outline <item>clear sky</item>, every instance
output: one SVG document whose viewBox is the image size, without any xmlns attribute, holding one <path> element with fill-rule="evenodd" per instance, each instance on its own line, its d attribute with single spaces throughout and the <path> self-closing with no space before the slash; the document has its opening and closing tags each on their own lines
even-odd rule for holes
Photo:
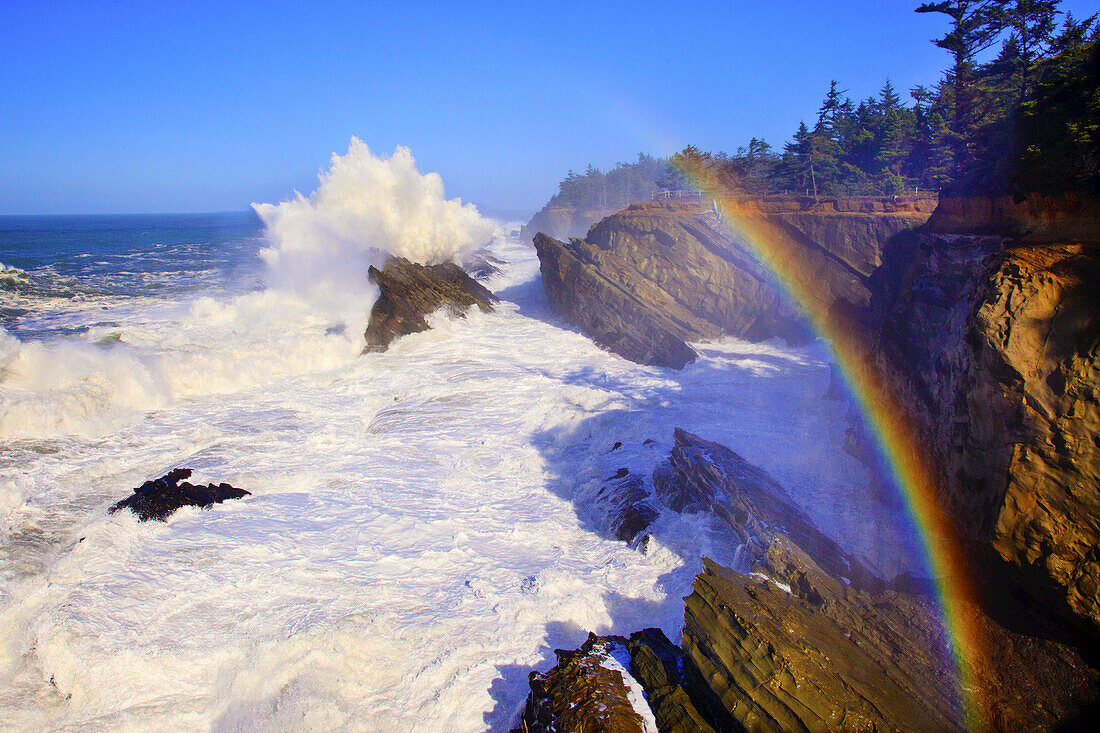
<svg viewBox="0 0 1100 733">
<path fill-rule="evenodd" d="M 942 16 L 915 15 L 916 0 L 727 0 L 723 2 L 392 2 L 148 2 L 0 0 L 0 213 L 76 213 L 240 210 L 253 201 L 274 202 L 315 188 L 317 172 L 356 135 L 378 153 L 409 145 L 422 171 L 438 171 L 449 193 L 489 209 L 537 209 L 568 170 L 634 159 L 639 151 L 666 155 L 691 142 L 704 149 L 732 151 L 755 134 L 780 147 L 802 119 L 810 120 L 833 77 L 855 98 L 868 97 L 889 77 L 899 90 L 934 82 L 949 59 L 928 41 L 946 27 Z M 1081 17 L 1099 8 L 1097 0 L 1064 0 L 1062 7 Z"/>
</svg>

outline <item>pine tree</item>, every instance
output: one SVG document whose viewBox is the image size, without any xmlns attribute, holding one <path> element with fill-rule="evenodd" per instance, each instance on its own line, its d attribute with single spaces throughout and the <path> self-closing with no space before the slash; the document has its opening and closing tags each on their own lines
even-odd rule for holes
<svg viewBox="0 0 1100 733">
<path fill-rule="evenodd" d="M 1036 63 L 1048 53 L 1055 28 L 1055 19 L 1060 0 L 1015 0 L 1014 4 L 1003 9 L 1005 23 L 1012 33 L 1011 40 L 1017 68 L 1016 72 L 1019 82 L 1018 104 L 1022 104 L 1026 99 Z"/>
<path fill-rule="evenodd" d="M 945 0 L 935 3 L 924 3 L 915 10 L 919 13 L 939 13 L 948 16 L 952 23 L 946 35 L 932 42 L 952 55 L 953 65 L 947 76 L 952 89 L 949 144 L 953 147 L 954 179 L 963 181 L 975 172 L 975 156 L 974 146 L 978 130 L 983 121 L 982 98 L 976 57 L 995 43 L 1003 27 L 1004 19 L 1001 7 L 1006 0 Z"/>
</svg>

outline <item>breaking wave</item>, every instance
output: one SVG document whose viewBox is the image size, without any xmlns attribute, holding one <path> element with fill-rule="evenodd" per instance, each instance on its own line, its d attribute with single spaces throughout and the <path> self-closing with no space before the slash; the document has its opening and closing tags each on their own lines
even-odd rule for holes
<svg viewBox="0 0 1100 733">
<path fill-rule="evenodd" d="M 400 147 L 389 158 L 374 156 L 363 142 L 353 137 L 346 155 L 334 155 L 315 192 L 277 204 L 253 204 L 265 225 L 268 246 L 259 252 L 265 266 L 264 289 L 230 298 L 223 292 L 174 303 L 147 297 L 117 300 L 110 308 L 118 326 L 87 328 L 80 338 L 22 341 L 0 327 L 0 439 L 41 438 L 62 434 L 99 435 L 144 411 L 158 409 L 185 397 L 231 392 L 268 383 L 277 378 L 337 367 L 357 357 L 377 290 L 366 275 L 370 264 L 380 265 L 389 253 L 427 264 L 461 260 L 495 236 L 497 223 L 480 215 L 473 205 L 446 198 L 439 174 L 419 174 L 409 149 Z M 5 267 L 4 282 L 25 278 L 24 272 Z M 103 321 L 102 308 L 89 305 L 88 321 Z"/>
</svg>

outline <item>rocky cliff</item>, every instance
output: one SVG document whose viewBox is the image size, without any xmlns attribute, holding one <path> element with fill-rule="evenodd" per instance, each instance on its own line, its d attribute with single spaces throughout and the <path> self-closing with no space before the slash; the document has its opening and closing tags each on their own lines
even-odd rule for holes
<svg viewBox="0 0 1100 733">
<path fill-rule="evenodd" d="M 853 211 L 837 202 L 809 211 L 792 202 L 741 202 L 734 207 L 753 234 L 775 238 L 782 257 L 796 257 L 815 308 L 854 316 L 866 340 L 867 357 L 920 437 L 940 475 L 941 499 L 966 541 L 983 593 L 979 605 L 962 603 L 962 612 L 989 634 L 987 655 L 971 673 L 980 684 L 979 715 L 992 730 L 1086 728 L 1097 708 L 1100 605 L 1100 204 L 1064 196 L 1057 200 L 948 199 L 921 228 L 928 211 Z M 738 547 L 736 569 L 708 562 L 686 601 L 682 648 L 645 631 L 653 649 L 620 638 L 631 655 L 628 674 L 645 689 L 658 729 L 809 730 L 843 729 L 936 730 L 961 725 L 941 657 L 928 650 L 943 647 L 931 601 L 916 590 L 873 579 L 793 508 L 776 482 L 722 447 L 679 431 L 668 463 L 653 474 L 656 496 L 610 487 L 608 527 L 648 525 L 660 511 L 704 511 L 723 519 Z M 685 342 L 726 332 L 748 337 L 798 336 L 798 322 L 746 248 L 704 205 L 634 205 L 595 226 L 584 240 L 536 239 L 548 295 L 559 312 L 603 345 L 637 361 L 679 366 L 691 359 Z M 666 659 L 653 682 L 654 658 Z"/>
<path fill-rule="evenodd" d="M 932 213 L 927 203 L 868 199 L 807 202 L 791 199 L 730 199 L 724 206 L 732 221 L 724 222 L 704 203 L 638 203 L 594 225 L 586 238 L 560 242 L 543 234 L 535 237 L 546 290 L 555 309 L 603 346 L 637 362 L 680 368 L 695 358 L 687 342 L 730 334 L 756 340 L 779 336 L 796 341 L 807 332 L 795 311 L 753 254 L 750 239 L 767 238 L 773 256 L 791 260 L 815 311 L 841 317 L 867 332 L 872 359 L 922 436 L 943 476 L 942 499 L 981 559 L 1010 572 L 996 583 L 1028 590 L 1033 600 L 1052 605 L 1094 639 L 1100 638 L 1100 465 L 1098 386 L 1100 203 L 1069 196 L 1053 199 L 944 199 Z"/>
<path fill-rule="evenodd" d="M 796 342 L 809 336 L 807 327 L 755 253 L 753 239 L 766 238 L 776 256 L 798 261 L 801 284 L 822 311 L 860 311 L 870 302 L 869 277 L 880 264 L 884 246 L 891 238 L 926 221 L 933 208 L 930 202 L 865 199 L 844 199 L 815 202 L 789 198 L 729 199 L 723 212 L 736 218 L 737 227 L 721 219 L 707 202 L 654 202 L 632 205 L 594 225 L 585 238 L 562 242 L 542 232 L 535 237 L 545 287 L 554 309 L 604 347 L 637 362 L 680 368 L 695 357 L 686 342 L 730 334 L 756 340 L 780 337 Z"/>
<path fill-rule="evenodd" d="M 452 315 L 463 315 L 470 307 L 477 306 L 483 311 L 490 311 L 498 299 L 457 265 L 450 263 L 427 266 L 414 263 L 399 257 L 390 257 L 382 269 L 371 267 L 367 276 L 380 288 L 380 295 L 372 308 L 365 334 L 366 344 L 364 351 L 384 351 L 399 336 L 429 330 L 426 316 L 445 307 Z"/>
<path fill-rule="evenodd" d="M 891 251 L 874 280 L 874 311 L 879 319 L 874 358 L 941 469 L 943 500 L 982 560 L 992 564 L 981 576 L 998 586 L 992 592 L 1023 586 L 1034 601 L 1076 623 L 1094 641 L 1100 634 L 1100 425 L 1100 228 L 1095 207 L 1076 202 L 1024 202 L 1014 209 L 1011 201 L 947 200 L 923 232 L 906 238 Z"/>
<path fill-rule="evenodd" d="M 573 237 L 583 237 L 592 225 L 619 210 L 619 207 L 598 207 L 583 209 L 572 207 L 551 206 L 548 204 L 533 215 L 530 221 L 520 229 L 520 237 L 529 242 L 537 232 L 542 232 L 553 238 L 564 240 Z"/>
<path fill-rule="evenodd" d="M 772 478 L 725 447 L 677 429 L 676 446 L 654 477 L 662 507 L 673 512 L 712 512 L 731 529 L 731 542 L 739 545 L 734 569 L 706 560 L 685 603 L 684 624 L 679 647 L 654 628 L 627 637 L 590 637 L 578 651 L 558 651 L 558 663 L 551 671 L 531 674 L 531 689 L 520 730 L 650 730 L 647 720 L 660 731 L 733 730 L 766 731 L 886 730 L 905 731 L 959 731 L 963 725 L 955 679 L 934 599 L 903 584 L 883 582 L 866 573 L 833 542 L 819 533 Z M 1096 700 L 1097 675 L 1072 648 L 1005 629 L 970 604 L 964 612 L 977 615 L 989 634 L 991 656 L 980 671 L 982 718 L 995 730 L 1051 729 Z"/>
</svg>

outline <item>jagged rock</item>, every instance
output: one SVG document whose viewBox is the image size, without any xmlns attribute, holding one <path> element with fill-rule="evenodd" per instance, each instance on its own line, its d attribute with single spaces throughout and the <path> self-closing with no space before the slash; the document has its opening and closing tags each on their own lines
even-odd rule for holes
<svg viewBox="0 0 1100 733">
<path fill-rule="evenodd" d="M 808 338 L 811 332 L 756 255 L 751 241 L 766 236 L 776 257 L 797 260 L 801 287 L 812 295 L 814 308 L 844 310 L 863 308 L 869 300 L 867 279 L 879 263 L 883 245 L 895 234 L 924 222 L 932 208 L 925 204 L 865 211 L 837 200 L 815 204 L 788 199 L 765 200 L 729 199 L 724 211 L 737 219 L 734 225 L 720 219 L 707 203 L 637 203 L 593 226 L 586 238 L 560 242 L 541 232 L 534 238 L 546 290 L 553 308 L 602 346 L 638 363 L 680 368 L 695 359 L 686 342 L 729 335 L 758 340 L 779 337 L 798 342 Z"/>
<path fill-rule="evenodd" d="M 579 240 L 572 240 L 568 246 L 540 233 L 533 238 L 541 265 L 543 284 L 555 310 L 600 345 L 632 361 L 643 364 L 669 367 L 679 369 L 694 361 L 697 355 L 685 342 L 680 330 L 650 304 L 623 289 L 582 259 L 585 253 Z"/>
<path fill-rule="evenodd" d="M 578 487 L 578 493 L 574 498 L 579 512 L 592 521 L 606 535 L 631 543 L 647 529 L 659 515 L 660 511 L 643 476 L 635 474 L 624 468 L 600 481 L 593 480 Z"/>
<path fill-rule="evenodd" d="M 614 537 L 630 543 L 653 523 L 661 512 L 650 501 L 650 494 L 642 477 L 627 473 L 617 474 L 606 482 L 597 494 L 597 504 L 604 514 L 604 523 Z"/>
<path fill-rule="evenodd" d="M 481 281 L 486 280 L 502 272 L 500 266 L 508 263 L 489 252 L 485 247 L 476 252 L 463 262 L 462 269 L 476 280 Z"/>
<path fill-rule="evenodd" d="M 660 733 L 684 733 L 735 730 L 735 724 L 683 651 L 669 640 L 660 629 L 651 628 L 632 633 L 627 646 L 631 659 L 631 673 L 642 686 Z"/>
<path fill-rule="evenodd" d="M 1084 204 L 1056 206 L 1044 216 L 1035 202 L 1024 202 L 1014 214 L 1009 201 L 946 201 L 926 231 L 906 237 L 890 252 L 875 279 L 875 310 L 881 320 L 874 358 L 901 406 L 907 411 L 941 472 L 943 501 L 965 535 L 1004 572 L 979 572 L 991 584 L 1023 586 L 1041 604 L 1073 621 L 1095 640 L 1100 638 L 1100 375 L 1100 219 L 1076 216 Z M 981 232 L 1001 230 L 1022 239 L 991 235 L 953 235 L 938 232 L 964 226 Z M 1071 235 L 1085 240 L 1065 243 Z"/>
<path fill-rule="evenodd" d="M 550 733 L 554 731 L 572 731 L 578 733 L 647 733 L 654 728 L 639 712 L 638 707 L 644 707 L 649 712 L 644 699 L 637 688 L 632 689 L 633 678 L 625 679 L 622 671 L 629 670 L 629 655 L 626 638 L 620 637 L 600 637 L 590 633 L 584 644 L 575 651 L 556 650 L 557 665 L 547 673 L 532 672 L 529 677 L 531 691 L 522 715 L 521 726 L 514 730 L 523 733 Z"/>
<path fill-rule="evenodd" d="M 726 448 L 678 429 L 669 464 L 654 475 L 661 500 L 684 511 L 711 511 L 724 518 L 742 543 L 736 571 L 707 559 L 686 602 L 681 649 L 653 629 L 634 633 L 626 643 L 630 674 L 642 688 L 659 730 L 835 731 L 839 730 L 951 731 L 965 726 L 956 678 L 939 610 L 927 584 L 903 577 L 889 583 L 871 576 L 795 509 L 779 483 Z M 979 689 L 977 719 L 991 730 L 1049 730 L 1082 724 L 1097 706 L 1100 675 L 1078 651 L 1054 640 L 1035 636 L 1032 628 L 1009 630 L 971 602 L 962 600 L 957 609 L 964 624 L 982 627 L 989 639 L 978 669 L 966 670 Z M 609 729 L 601 711 L 622 700 L 622 689 L 606 690 L 588 681 L 589 670 L 570 666 L 598 641 L 622 645 L 622 637 L 592 637 L 575 657 L 559 651 L 560 664 L 549 675 L 534 675 L 524 723 L 540 722 L 533 730 Z M 569 707 L 583 695 L 587 705 Z M 567 721 L 560 717 L 565 710 L 575 711 Z"/>
<path fill-rule="evenodd" d="M 108 510 L 112 514 L 124 508 L 130 509 L 142 521 L 156 520 L 163 521 L 178 509 L 184 506 L 197 506 L 206 509 L 214 504 L 250 495 L 249 491 L 233 487 L 227 483 L 202 485 L 194 485 L 187 482 L 179 483 L 192 475 L 192 469 L 174 469 L 159 479 L 147 481 L 133 490 L 132 495 L 118 502 Z"/>
<path fill-rule="evenodd" d="M 414 263 L 399 257 L 391 257 L 380 271 L 372 266 L 369 270 L 369 279 L 380 287 L 380 294 L 372 309 L 365 336 L 366 344 L 364 351 L 383 351 L 398 337 L 430 329 L 426 316 L 445 307 L 452 315 L 461 316 L 471 307 L 476 305 L 483 311 L 491 311 L 498 299 L 457 265 L 449 263 L 427 266 Z"/>
<path fill-rule="evenodd" d="M 833 576 L 846 578 L 860 586 L 878 587 L 883 584 L 856 558 L 843 551 L 835 541 L 818 531 L 809 518 L 795 506 L 783 488 L 763 470 L 751 464 L 725 446 L 705 440 L 677 427 L 674 431 L 675 444 L 668 462 L 655 468 L 653 480 L 657 495 L 663 504 L 680 513 L 710 512 L 718 516 L 732 529 L 739 541 L 738 557 L 747 566 L 761 560 L 769 543 L 784 535 L 806 550 Z"/>
</svg>

